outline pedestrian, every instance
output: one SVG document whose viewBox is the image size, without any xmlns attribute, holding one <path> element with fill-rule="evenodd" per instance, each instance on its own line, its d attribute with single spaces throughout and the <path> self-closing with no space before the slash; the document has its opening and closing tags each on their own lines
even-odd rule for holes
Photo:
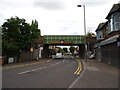
<svg viewBox="0 0 120 90">
<path fill-rule="evenodd" d="M 77 53 L 76 49 L 74 52 L 74 57 L 76 57 Z"/>
</svg>

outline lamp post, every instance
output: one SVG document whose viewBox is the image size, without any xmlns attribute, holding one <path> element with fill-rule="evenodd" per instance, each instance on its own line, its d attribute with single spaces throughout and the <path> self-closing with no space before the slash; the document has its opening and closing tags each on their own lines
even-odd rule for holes
<svg viewBox="0 0 120 90">
<path fill-rule="evenodd" d="M 87 47 L 86 34 L 86 23 L 85 10 L 85 5 L 81 5 L 77 5 L 77 7 L 82 7 L 83 6 L 84 16 L 84 28 L 85 40 L 85 58 L 87 62 L 86 56 L 87 58 Z"/>
</svg>

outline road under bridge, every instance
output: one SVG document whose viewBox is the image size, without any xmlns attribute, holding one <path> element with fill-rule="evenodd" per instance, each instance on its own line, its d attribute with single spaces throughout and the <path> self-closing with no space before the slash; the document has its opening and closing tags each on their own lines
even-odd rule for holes
<svg viewBox="0 0 120 90">
<path fill-rule="evenodd" d="M 43 54 L 44 58 L 50 57 L 49 56 L 50 52 L 49 51 L 49 46 L 78 46 L 79 48 L 79 56 L 80 58 L 84 58 L 85 56 L 85 36 L 83 35 L 44 35 L 44 41 L 43 50 Z"/>
</svg>

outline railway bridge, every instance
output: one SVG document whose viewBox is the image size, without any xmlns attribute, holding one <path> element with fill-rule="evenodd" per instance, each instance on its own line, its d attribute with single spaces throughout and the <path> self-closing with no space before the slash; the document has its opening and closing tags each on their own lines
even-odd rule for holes
<svg viewBox="0 0 120 90">
<path fill-rule="evenodd" d="M 85 54 L 85 36 L 83 35 L 44 35 L 44 39 L 43 52 L 44 57 L 47 57 L 45 58 L 49 57 L 49 47 L 52 46 L 78 46 L 79 48 L 79 56 L 80 58 L 84 58 Z"/>
</svg>

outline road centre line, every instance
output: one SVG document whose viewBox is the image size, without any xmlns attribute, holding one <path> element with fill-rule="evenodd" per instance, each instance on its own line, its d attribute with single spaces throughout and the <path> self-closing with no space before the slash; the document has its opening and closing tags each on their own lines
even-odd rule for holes
<svg viewBox="0 0 120 90">
<path fill-rule="evenodd" d="M 62 61 L 65 62 L 65 60 Z"/>
<path fill-rule="evenodd" d="M 68 61 L 65 62 L 68 63 Z"/>
<path fill-rule="evenodd" d="M 20 65 L 8 67 L 2 68 L 0 68 L 0 70 L 6 69 L 15 68 L 27 66 L 33 65 L 37 64 L 44 63 L 45 61 L 42 62 L 32 63 Z M 51 59 L 52 60 L 47 60 L 46 62 L 49 62 L 53 60 Z"/>
<path fill-rule="evenodd" d="M 78 59 L 79 65 L 79 69 L 80 69 L 77 74 L 81 74 L 80 73 L 82 70 L 82 65 L 80 61 Z"/>
<path fill-rule="evenodd" d="M 34 71 L 42 69 L 47 67 L 41 67 L 43 68 L 39 68 L 35 69 L 22 72 L 18 73 L 19 74 L 23 74 Z"/>
<path fill-rule="evenodd" d="M 77 59 L 78 63 L 78 67 L 76 71 L 75 70 L 74 74 L 80 74 L 80 73 L 82 70 L 82 65 L 80 61 L 78 60 Z"/>
<path fill-rule="evenodd" d="M 79 65 L 77 69 L 74 73 L 74 74 L 78 74 L 77 73 L 80 69 Z"/>
<path fill-rule="evenodd" d="M 86 67 L 83 66 L 84 69 L 83 69 L 81 73 L 73 82 L 67 89 L 68 90 L 72 89 L 70 88 L 74 88 L 74 87 L 76 84 L 76 82 L 77 84 L 80 79 L 80 77 L 81 79 L 86 70 Z"/>
<path fill-rule="evenodd" d="M 58 63 L 52 64 L 49 66 L 54 66 L 60 63 L 59 61 Z"/>
<path fill-rule="evenodd" d="M 83 75 L 84 74 L 86 70 L 84 69 L 81 73 L 70 86 L 69 86 L 67 90 L 70 90 L 71 87 L 72 89 L 75 85 Z"/>
<path fill-rule="evenodd" d="M 48 67 L 41 67 L 42 68 L 32 69 L 32 70 L 27 70 L 27 71 L 21 72 L 17 74 L 25 74 L 25 73 L 33 72 L 33 71 L 37 71 L 37 70 L 43 69 Z M 60 62 L 51 65 L 50 66 L 54 66 L 60 63 Z M 49 66 L 48 66 L 49 67 Z"/>
</svg>

